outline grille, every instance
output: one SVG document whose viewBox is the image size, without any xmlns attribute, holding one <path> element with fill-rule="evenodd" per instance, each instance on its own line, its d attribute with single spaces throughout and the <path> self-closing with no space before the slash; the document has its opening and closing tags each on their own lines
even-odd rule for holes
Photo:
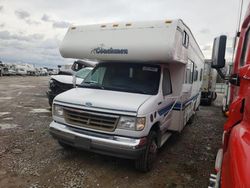
<svg viewBox="0 0 250 188">
<path fill-rule="evenodd" d="M 119 116 L 114 115 L 110 114 L 104 114 L 95 112 L 91 112 L 77 109 L 68 108 L 64 108 L 64 115 L 65 121 L 73 126 L 80 128 L 88 128 L 111 132 L 115 130 L 117 124 L 119 119 Z"/>
</svg>

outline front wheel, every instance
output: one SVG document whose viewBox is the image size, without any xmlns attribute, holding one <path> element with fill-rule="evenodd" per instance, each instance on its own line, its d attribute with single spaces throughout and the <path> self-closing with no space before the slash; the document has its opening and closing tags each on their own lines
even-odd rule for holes
<svg viewBox="0 0 250 188">
<path fill-rule="evenodd" d="M 157 155 L 158 147 L 156 141 L 157 137 L 155 132 L 153 131 L 151 131 L 148 136 L 148 138 L 147 145 L 145 150 L 142 154 L 140 158 L 139 158 L 135 161 L 135 165 L 136 169 L 143 172 L 147 172 L 151 170 L 152 169 Z"/>
</svg>

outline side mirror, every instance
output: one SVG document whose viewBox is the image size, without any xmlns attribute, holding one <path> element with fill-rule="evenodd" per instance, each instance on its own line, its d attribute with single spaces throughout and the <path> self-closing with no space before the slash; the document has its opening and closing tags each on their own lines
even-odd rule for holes
<svg viewBox="0 0 250 188">
<path fill-rule="evenodd" d="M 225 65 L 225 56 L 226 46 L 227 36 L 223 35 L 222 35 L 218 37 L 217 37 L 214 39 L 212 55 L 212 68 L 219 69 L 224 67 Z"/>
</svg>

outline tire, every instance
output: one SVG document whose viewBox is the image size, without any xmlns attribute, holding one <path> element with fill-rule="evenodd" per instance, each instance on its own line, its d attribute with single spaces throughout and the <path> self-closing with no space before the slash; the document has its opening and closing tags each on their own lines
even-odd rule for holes
<svg viewBox="0 0 250 188">
<path fill-rule="evenodd" d="M 50 106 L 51 107 L 52 107 L 53 99 L 52 97 L 48 97 L 48 102 Z"/>
<path fill-rule="evenodd" d="M 193 123 L 195 118 L 195 114 L 193 114 L 189 119 L 187 122 L 187 124 L 192 124 Z"/>
<path fill-rule="evenodd" d="M 156 133 L 154 131 L 150 131 L 149 135 L 148 136 L 148 140 L 147 145 L 145 150 L 140 157 L 141 158 L 136 159 L 135 164 L 136 169 L 143 172 L 147 172 L 151 170 L 153 168 L 155 160 L 157 155 L 158 147 L 156 141 L 156 137 L 157 139 Z"/>
<path fill-rule="evenodd" d="M 213 97 L 212 101 L 215 101 L 217 98 L 217 93 L 215 91 Z"/>
</svg>

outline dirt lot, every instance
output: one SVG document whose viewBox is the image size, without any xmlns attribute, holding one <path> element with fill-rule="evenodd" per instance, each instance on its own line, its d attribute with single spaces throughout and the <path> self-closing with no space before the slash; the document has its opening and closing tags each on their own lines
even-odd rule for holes
<svg viewBox="0 0 250 188">
<path fill-rule="evenodd" d="M 213 170 L 215 157 L 218 147 L 220 146 L 222 133 L 222 126 L 225 119 L 222 115 L 219 107 L 214 106 L 208 107 L 201 107 L 197 114 L 193 123 L 186 126 L 182 133 L 173 135 L 170 139 L 160 151 L 158 157 L 155 169 L 146 174 L 137 172 L 134 168 L 132 161 L 94 154 L 89 152 L 76 150 L 67 151 L 63 150 L 51 136 L 48 131 L 49 124 L 52 120 L 45 92 L 46 93 L 49 77 L 2 77 L 0 80 L 0 187 L 30 187 L 34 188 L 43 187 L 117 187 L 121 188 L 134 187 L 166 187 L 170 188 L 179 187 L 207 187 L 209 175 Z"/>
</svg>

